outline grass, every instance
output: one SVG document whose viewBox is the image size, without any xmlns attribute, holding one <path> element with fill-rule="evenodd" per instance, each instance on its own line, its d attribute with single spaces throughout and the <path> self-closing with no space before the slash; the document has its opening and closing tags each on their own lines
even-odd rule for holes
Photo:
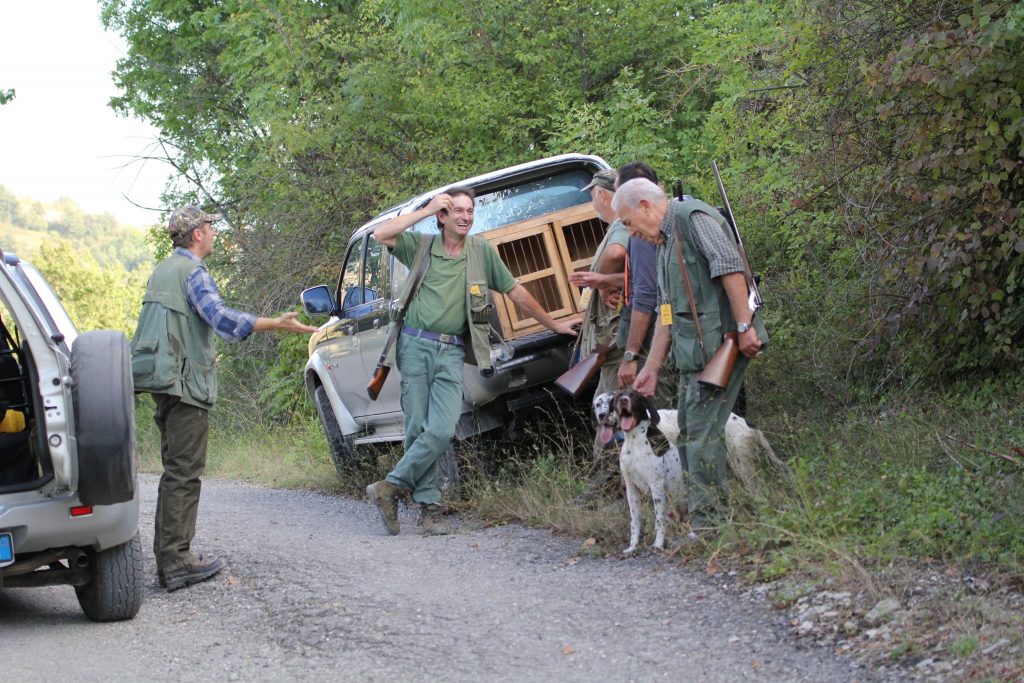
<svg viewBox="0 0 1024 683">
<path fill-rule="evenodd" d="M 759 423 L 796 475 L 795 484 L 783 486 L 776 482 L 756 494 L 733 487 L 733 517 L 716 551 L 749 559 L 751 580 L 776 580 L 811 563 L 835 573 L 853 572 L 867 581 L 872 568 L 898 558 L 988 567 L 1007 575 L 1024 575 L 1024 409 L 1018 405 L 1021 382 L 1014 380 L 914 398 L 897 406 L 883 404 L 848 411 L 826 422 L 780 413 Z M 460 449 L 464 481 L 450 503 L 491 523 L 521 522 L 598 541 L 611 549 L 627 539 L 628 514 L 619 490 L 604 498 L 581 503 L 589 465 L 592 430 L 581 411 L 565 406 L 535 413 L 500 439 L 477 439 Z M 225 405 L 212 412 L 207 476 L 242 480 L 287 488 L 306 488 L 360 495 L 367 482 L 381 478 L 401 454 L 397 447 L 377 448 L 363 464 L 340 478 L 336 475 L 315 416 L 289 425 L 269 425 L 251 417 L 253 411 Z M 142 471 L 159 472 L 159 438 L 152 420 L 152 401 L 142 396 L 137 400 L 137 425 Z"/>
<path fill-rule="evenodd" d="M 283 488 L 306 489 L 336 492 L 341 489 L 318 422 L 313 418 L 307 418 L 298 424 L 285 427 L 275 426 L 247 419 L 232 411 L 217 409 L 211 413 L 206 472 L 207 477 L 238 480 Z M 136 429 L 141 472 L 161 473 L 159 433 L 153 421 L 153 403 L 148 396 L 137 396 L 136 401 Z"/>
</svg>

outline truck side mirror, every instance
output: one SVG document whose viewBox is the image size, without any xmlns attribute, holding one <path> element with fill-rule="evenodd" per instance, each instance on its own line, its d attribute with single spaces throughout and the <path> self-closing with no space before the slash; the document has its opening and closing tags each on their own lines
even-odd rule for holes
<svg viewBox="0 0 1024 683">
<path fill-rule="evenodd" d="M 311 316 L 329 316 L 334 314 L 337 310 L 334 294 L 329 286 L 321 285 L 304 290 L 301 294 L 301 302 L 306 313 Z"/>
</svg>

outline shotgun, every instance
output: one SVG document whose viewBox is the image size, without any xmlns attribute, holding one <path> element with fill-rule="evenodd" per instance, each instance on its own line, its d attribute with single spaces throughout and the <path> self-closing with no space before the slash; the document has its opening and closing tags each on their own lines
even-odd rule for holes
<svg viewBox="0 0 1024 683">
<path fill-rule="evenodd" d="M 605 361 L 610 350 L 616 346 L 613 342 L 599 346 L 555 380 L 556 385 L 574 397 L 578 396 L 590 383 L 597 374 Z"/>
<path fill-rule="evenodd" d="M 376 400 L 390 371 L 390 366 L 384 365 L 383 355 L 381 359 L 378 363 L 369 383 L 366 388 L 370 400 Z M 389 342 L 385 348 L 391 345 Z M 397 325 L 396 330 L 400 329 Z"/>
<path fill-rule="evenodd" d="M 704 369 L 698 376 L 697 381 L 702 385 L 725 390 L 739 354 L 738 335 L 734 330 L 724 334 L 723 341 Z M 744 276 L 748 286 L 748 304 L 753 318 L 763 303 L 746 254 L 716 161 L 712 161 L 712 167 L 724 206 L 726 221 L 730 227 L 744 266 Z"/>
<path fill-rule="evenodd" d="M 373 375 L 366 388 L 370 400 L 376 400 L 389 374 L 390 366 L 386 365 L 387 357 L 391 348 L 396 342 L 401 332 L 406 312 L 410 302 L 424 276 L 430 261 L 430 249 L 435 237 L 431 237 L 430 241 L 422 240 L 416 254 L 416 258 L 421 258 L 420 265 L 414 277 L 407 282 L 408 289 L 403 292 L 394 320 L 391 325 L 384 347 Z"/>
</svg>

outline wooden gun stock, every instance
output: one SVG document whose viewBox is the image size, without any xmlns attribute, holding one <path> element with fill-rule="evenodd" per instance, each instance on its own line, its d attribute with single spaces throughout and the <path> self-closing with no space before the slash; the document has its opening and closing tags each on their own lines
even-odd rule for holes
<svg viewBox="0 0 1024 683">
<path fill-rule="evenodd" d="M 697 381 L 703 385 L 724 390 L 728 384 L 739 354 L 737 333 L 735 331 L 725 333 L 723 341 L 721 345 L 712 357 L 705 368 L 698 376 Z"/>
<path fill-rule="evenodd" d="M 555 380 L 556 385 L 576 398 L 596 375 L 605 361 L 611 345 L 598 347 Z"/>
<path fill-rule="evenodd" d="M 376 400 L 390 371 L 390 367 L 384 365 L 382 360 L 377 366 L 374 374 L 367 386 L 367 392 L 371 400 Z"/>
</svg>

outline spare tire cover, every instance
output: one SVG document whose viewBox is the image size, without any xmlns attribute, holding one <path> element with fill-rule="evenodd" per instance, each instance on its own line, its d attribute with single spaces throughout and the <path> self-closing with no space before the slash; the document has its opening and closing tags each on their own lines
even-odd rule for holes
<svg viewBox="0 0 1024 683">
<path fill-rule="evenodd" d="M 71 355 L 71 369 L 75 432 L 77 444 L 79 481 L 78 491 L 81 502 L 87 505 L 108 505 L 129 501 L 135 496 L 137 473 L 135 451 L 134 402 L 129 346 L 123 332 L 111 330 L 98 330 L 83 333 L 75 339 Z"/>
</svg>

